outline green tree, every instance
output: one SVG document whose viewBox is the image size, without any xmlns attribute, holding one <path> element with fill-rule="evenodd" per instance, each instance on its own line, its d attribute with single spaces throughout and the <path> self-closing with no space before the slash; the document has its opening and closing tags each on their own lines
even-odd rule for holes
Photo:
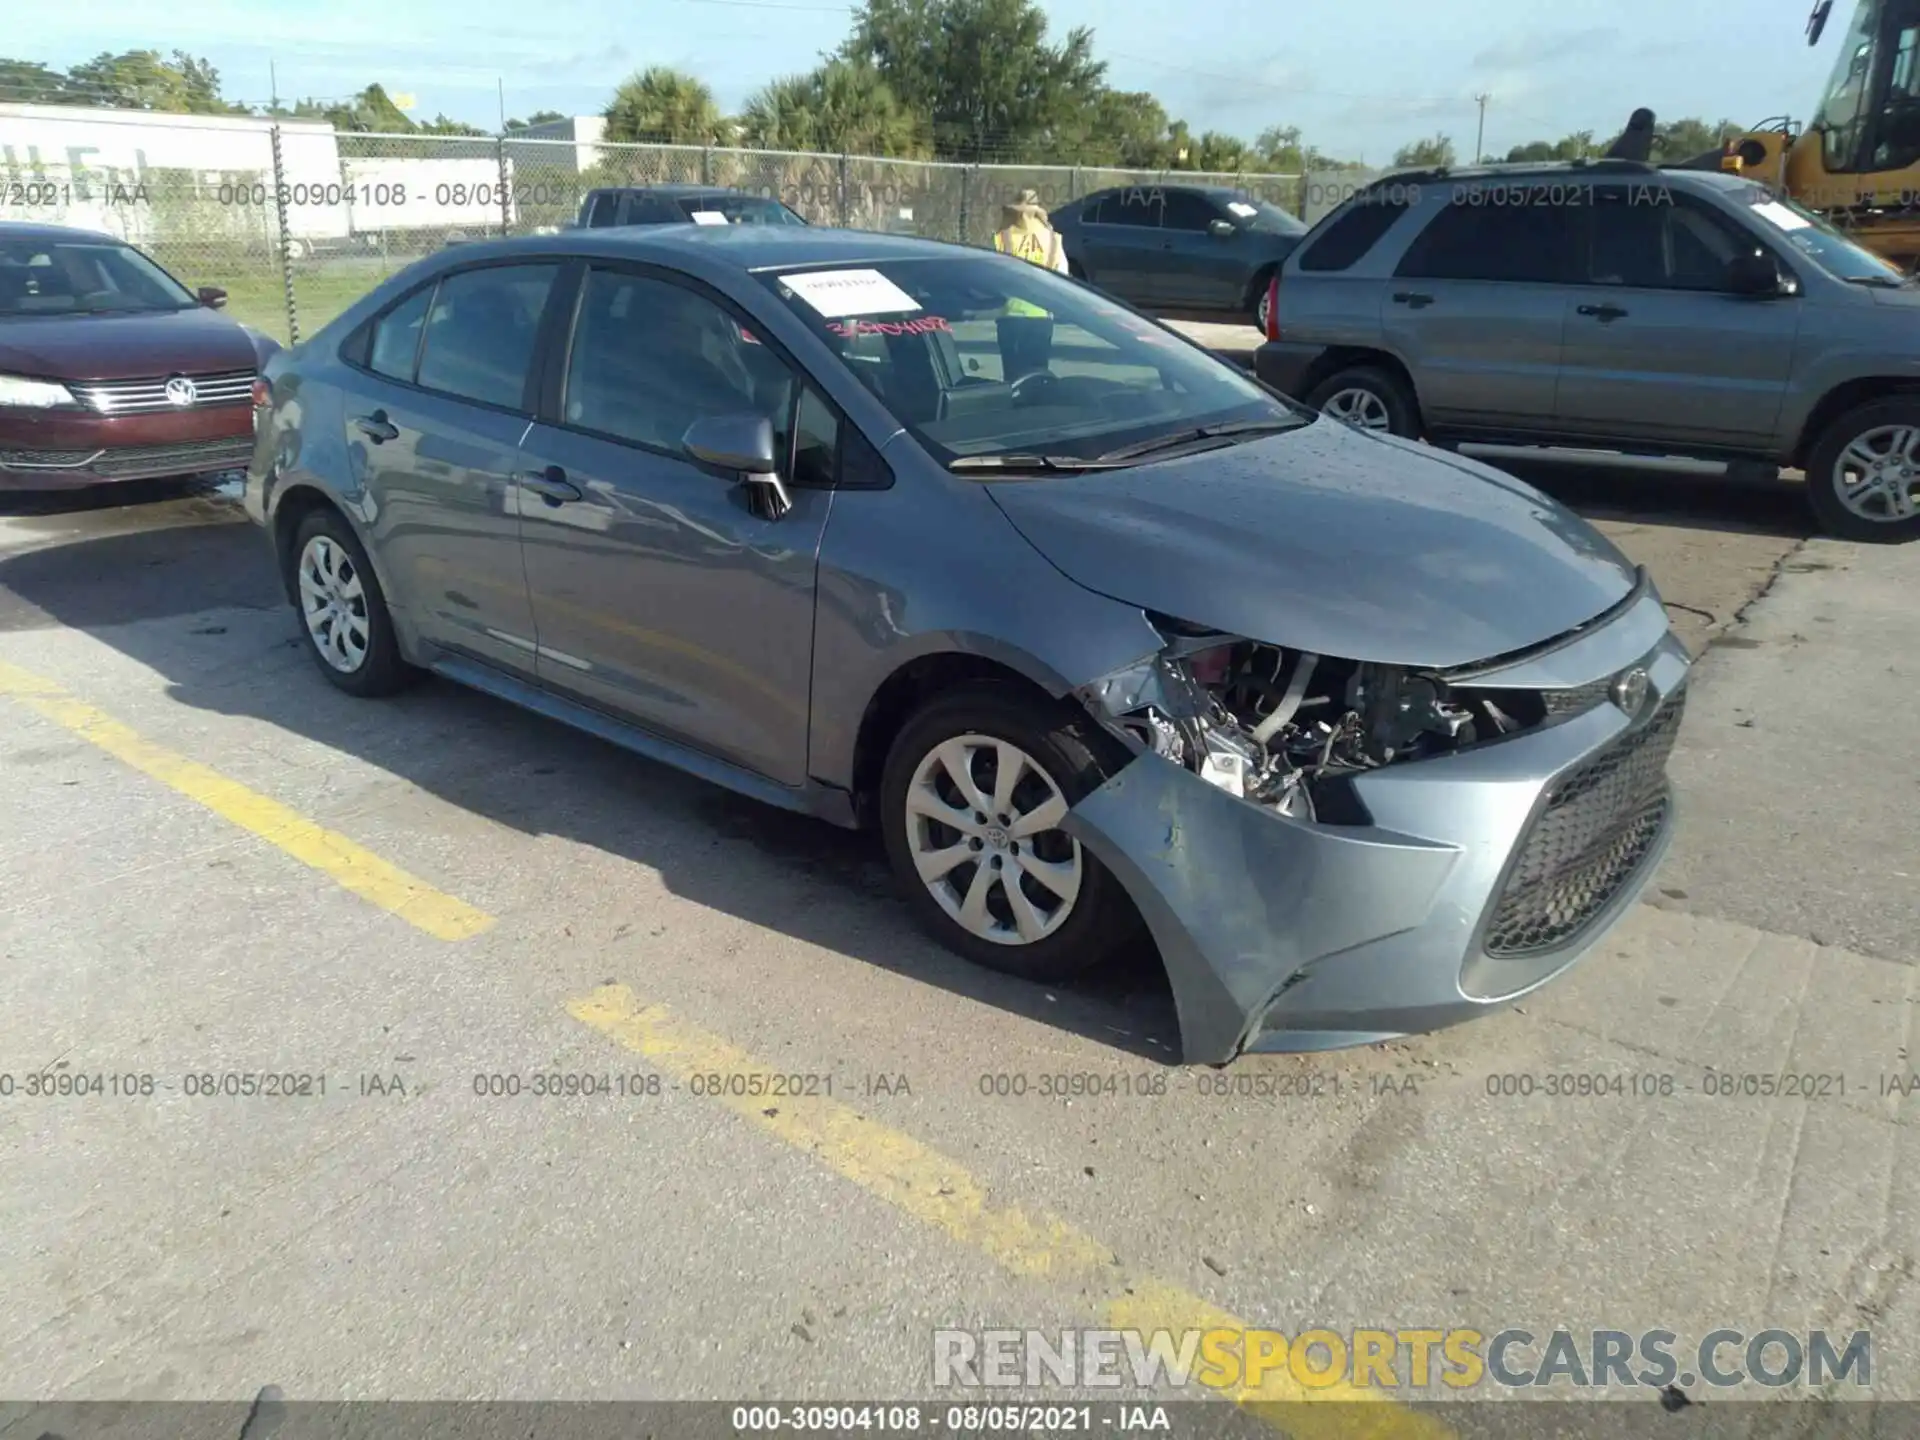
<svg viewBox="0 0 1920 1440">
<path fill-rule="evenodd" d="M 854 14 L 852 33 L 839 52 L 840 58 L 872 65 L 907 109 L 926 118 L 938 156 L 969 162 L 1047 158 L 1060 142 L 1084 137 L 1086 113 L 1104 89 L 1105 66 L 1092 58 L 1092 33 L 1082 27 L 1069 32 L 1059 45 L 1049 43 L 1046 15 L 1033 0 L 865 0 Z"/>
<path fill-rule="evenodd" d="M 1392 165 L 1398 167 L 1438 168 L 1456 165 L 1456 154 L 1453 139 L 1442 133 L 1400 147 L 1393 156 Z"/>
<path fill-rule="evenodd" d="M 221 99 L 218 72 L 210 62 L 176 50 L 168 61 L 158 51 L 142 50 L 114 54 L 108 51 L 69 69 L 64 81 L 62 99 L 74 103 L 173 113 L 221 114 L 246 113 L 246 108 Z"/>
<path fill-rule="evenodd" d="M 713 144 L 722 137 L 723 119 L 711 89 L 698 78 L 666 66 L 652 66 L 621 83 L 604 112 L 607 123 L 606 139 L 611 142 L 645 142 L 699 145 Z"/>
<path fill-rule="evenodd" d="M 1653 155 L 1656 160 L 1682 161 L 1720 148 L 1725 140 L 1745 134 L 1746 127 L 1724 119 L 1714 125 L 1692 117 L 1655 125 Z"/>
<path fill-rule="evenodd" d="M 1596 157 L 1605 147 L 1597 142 L 1593 131 L 1581 131 L 1568 135 L 1555 142 L 1538 140 L 1510 148 L 1504 157 L 1505 163 L 1535 163 L 1572 160 Z"/>
<path fill-rule="evenodd" d="M 449 118 L 443 114 L 436 114 L 434 119 L 417 127 L 420 133 L 465 136 L 485 136 L 491 133 L 475 126 Z"/>
<path fill-rule="evenodd" d="M 1263 168 L 1259 157 L 1242 139 L 1209 130 L 1191 144 L 1184 168 L 1210 173 L 1235 173 Z"/>
<path fill-rule="evenodd" d="M 0 58 L 0 101 L 11 103 L 43 104 L 70 103 L 65 75 L 39 62 Z"/>
<path fill-rule="evenodd" d="M 759 148 L 801 150 L 909 158 L 923 157 L 929 149 L 921 124 L 904 108 L 874 67 L 836 57 L 807 74 L 775 80 L 750 98 L 739 120 L 742 142 Z"/>
</svg>

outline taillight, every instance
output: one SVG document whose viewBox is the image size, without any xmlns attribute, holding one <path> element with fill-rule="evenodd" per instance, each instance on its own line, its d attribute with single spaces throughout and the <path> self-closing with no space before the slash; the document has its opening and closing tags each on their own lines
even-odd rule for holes
<svg viewBox="0 0 1920 1440">
<path fill-rule="evenodd" d="M 1277 272 L 1269 281 L 1267 296 L 1267 321 L 1265 333 L 1267 340 L 1276 341 L 1280 339 L 1278 312 L 1278 294 L 1279 276 Z"/>
</svg>

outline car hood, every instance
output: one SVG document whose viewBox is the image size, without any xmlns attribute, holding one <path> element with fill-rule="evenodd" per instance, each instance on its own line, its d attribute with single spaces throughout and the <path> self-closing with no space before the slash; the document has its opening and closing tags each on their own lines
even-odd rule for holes
<svg viewBox="0 0 1920 1440">
<path fill-rule="evenodd" d="M 259 360 L 253 338 L 239 323 L 203 306 L 185 310 L 140 314 L 10 316 L 0 320 L 0 371 L 55 379 L 86 380 L 128 379 L 184 373 L 206 373 L 253 368 Z"/>
<path fill-rule="evenodd" d="M 1554 500 L 1488 466 L 1407 441 L 1377 438 L 1329 418 L 1295 431 L 1197 455 L 1121 469 L 993 483 L 988 492 L 1018 531 L 1069 578 L 1111 598 L 1266 643 L 1351 659 L 1440 669 L 1482 661 L 1552 639 L 1596 617 L 1631 592 L 1638 572 L 1605 537 Z"/>
</svg>

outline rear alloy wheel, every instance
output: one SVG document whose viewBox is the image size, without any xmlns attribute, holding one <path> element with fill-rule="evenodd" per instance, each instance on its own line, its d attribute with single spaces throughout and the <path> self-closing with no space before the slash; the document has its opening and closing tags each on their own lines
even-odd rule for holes
<svg viewBox="0 0 1920 1440">
<path fill-rule="evenodd" d="M 1063 708 L 1004 685 L 989 685 L 935 701 L 910 720 L 892 747 L 881 786 L 882 824 L 890 861 L 919 918 L 943 943 L 978 964 L 1033 980 L 1059 980 L 1096 966 L 1137 931 L 1137 916 L 1117 881 L 1081 843 L 1059 827 L 1073 804 L 1104 782 L 1109 771 L 1095 755 L 1092 738 Z"/>
<path fill-rule="evenodd" d="M 1256 282 L 1256 296 L 1254 308 L 1254 321 L 1263 338 L 1270 334 L 1270 320 L 1273 295 L 1271 283 L 1271 274 L 1260 276 Z"/>
<path fill-rule="evenodd" d="M 1865 542 L 1894 542 L 1920 537 L 1920 397 L 1895 397 L 1864 404 L 1833 422 L 1815 445 L 1806 470 L 1809 501 L 1823 529 L 1836 537 Z"/>
<path fill-rule="evenodd" d="M 1308 404 L 1328 415 L 1367 430 L 1417 439 L 1419 430 L 1415 402 L 1403 383 L 1390 372 L 1372 365 L 1345 369 L 1319 384 L 1306 399 Z"/>
<path fill-rule="evenodd" d="M 294 591 L 309 649 L 330 682 L 351 694 L 370 697 L 392 693 L 407 684 L 415 672 L 401 659 L 384 598 L 361 545 L 342 518 L 331 510 L 319 509 L 304 517 L 294 541 Z"/>
</svg>

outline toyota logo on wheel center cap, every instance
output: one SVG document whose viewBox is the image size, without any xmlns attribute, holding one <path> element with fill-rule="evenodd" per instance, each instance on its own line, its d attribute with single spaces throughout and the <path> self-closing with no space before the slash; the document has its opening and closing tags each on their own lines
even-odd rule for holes
<svg viewBox="0 0 1920 1440">
<path fill-rule="evenodd" d="M 177 376 L 168 380 L 165 387 L 165 396 L 172 405 L 179 407 L 192 406 L 197 400 L 197 387 L 191 379 L 183 376 Z"/>
</svg>

